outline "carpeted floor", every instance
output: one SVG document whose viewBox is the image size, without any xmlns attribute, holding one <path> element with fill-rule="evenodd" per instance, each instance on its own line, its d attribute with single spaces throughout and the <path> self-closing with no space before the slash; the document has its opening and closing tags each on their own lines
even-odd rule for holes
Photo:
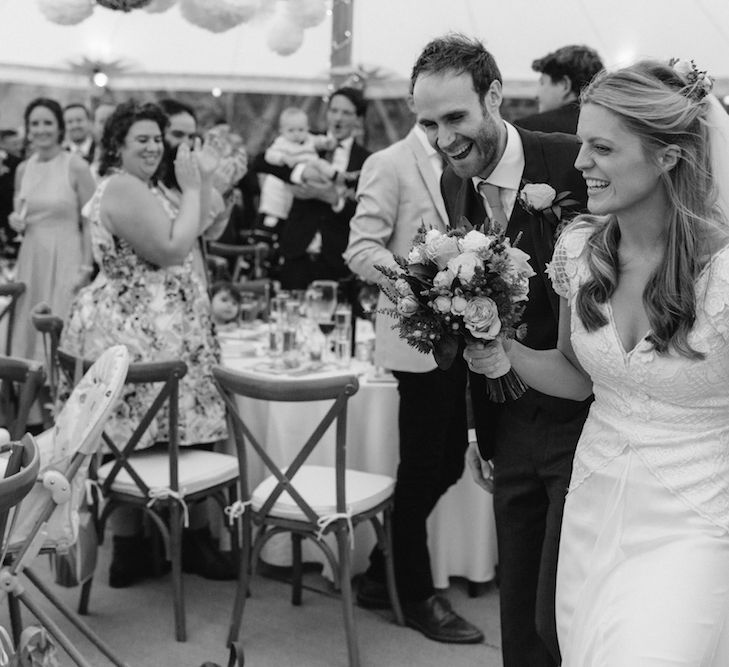
<svg viewBox="0 0 729 667">
<path fill-rule="evenodd" d="M 89 625 L 132 667 L 199 667 L 207 661 L 227 666 L 226 634 L 233 600 L 232 583 L 208 581 L 194 575 L 185 575 L 185 585 L 188 641 L 181 643 L 174 641 L 170 583 L 169 575 L 157 580 L 150 580 L 126 589 L 110 589 L 106 584 L 109 558 L 108 540 L 100 552 L 99 574 L 92 591 Z M 271 576 L 256 575 L 252 583 L 241 636 L 246 658 L 245 667 L 347 667 L 347 652 L 339 599 L 317 573 L 309 573 L 301 607 L 290 605 L 290 588 Z M 464 582 L 454 579 L 446 594 L 457 611 L 485 631 L 485 644 L 466 646 L 448 645 L 430 641 L 414 630 L 395 626 L 389 613 L 356 609 L 362 667 L 502 667 L 499 646 L 498 589 L 487 584 L 479 597 L 469 598 Z M 60 623 L 93 667 L 109 665 L 108 661 L 62 619 Z M 60 597 L 75 608 L 79 590 L 53 587 Z M 34 569 L 44 579 L 50 579 L 46 558 L 40 557 Z M 0 624 L 8 627 L 7 609 L 0 610 Z M 61 653 L 62 665 L 72 664 L 66 655 Z M 32 623 L 32 617 L 25 610 L 24 623 Z"/>
</svg>

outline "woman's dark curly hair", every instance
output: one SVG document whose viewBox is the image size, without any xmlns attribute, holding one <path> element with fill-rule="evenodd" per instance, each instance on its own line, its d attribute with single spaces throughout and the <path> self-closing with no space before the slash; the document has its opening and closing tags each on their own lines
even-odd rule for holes
<svg viewBox="0 0 729 667">
<path fill-rule="evenodd" d="M 99 176 L 107 175 L 112 169 L 120 167 L 120 150 L 123 146 L 130 129 L 136 122 L 146 120 L 155 122 L 163 134 L 168 122 L 167 117 L 155 103 L 139 103 L 131 99 L 130 101 L 119 104 L 106 122 L 101 142 L 101 155 L 99 167 Z"/>
</svg>

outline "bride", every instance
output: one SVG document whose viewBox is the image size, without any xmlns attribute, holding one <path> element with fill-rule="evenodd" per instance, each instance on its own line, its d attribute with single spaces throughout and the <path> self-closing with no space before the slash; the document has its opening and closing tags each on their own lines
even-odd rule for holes
<svg viewBox="0 0 729 667">
<path fill-rule="evenodd" d="M 583 93 L 578 132 L 583 144 L 575 164 L 587 181 L 590 215 L 580 216 L 560 237 L 549 273 L 561 298 L 560 335 L 557 350 L 534 351 L 516 342 L 469 346 L 463 353 L 472 370 L 491 376 L 501 375 L 510 363 L 531 387 L 556 396 L 580 400 L 594 391 L 595 398 L 576 451 L 564 513 L 558 569 L 556 611 L 563 667 L 620 666 L 716 667 L 729 665 L 729 234 L 726 222 L 727 201 L 716 188 L 729 186 L 729 119 L 715 98 L 707 94 L 711 80 L 691 63 L 664 64 L 644 62 L 598 77 Z M 470 464 L 477 475 L 481 462 L 474 458 Z"/>
</svg>

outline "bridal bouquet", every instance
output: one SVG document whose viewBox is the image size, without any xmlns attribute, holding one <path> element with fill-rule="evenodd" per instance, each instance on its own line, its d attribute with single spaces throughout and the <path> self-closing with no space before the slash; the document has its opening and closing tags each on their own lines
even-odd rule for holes
<svg viewBox="0 0 729 667">
<path fill-rule="evenodd" d="M 528 298 L 529 278 L 535 274 L 528 262 L 529 256 L 511 244 L 503 234 L 478 231 L 465 220 L 461 228 L 442 232 L 421 227 L 407 258 L 395 257 L 399 269 L 381 266 L 375 267 L 388 279 L 383 290 L 395 307 L 384 311 L 397 319 L 398 335 L 422 353 L 433 353 L 438 366 L 443 369 L 449 368 L 460 351 L 462 341 L 491 341 L 497 338 L 521 338 L 525 333 L 525 326 L 519 323 Z M 491 400 L 501 402 L 521 396 L 526 388 L 516 373 L 511 369 L 506 375 L 495 379 L 487 378 L 488 395 Z"/>
</svg>

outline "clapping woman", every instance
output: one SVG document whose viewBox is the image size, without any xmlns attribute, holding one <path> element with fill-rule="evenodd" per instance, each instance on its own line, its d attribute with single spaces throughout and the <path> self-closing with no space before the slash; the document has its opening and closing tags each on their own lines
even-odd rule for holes
<svg viewBox="0 0 729 667">
<path fill-rule="evenodd" d="M 93 283 L 78 293 L 60 345 L 75 354 L 94 359 L 112 344 L 126 344 L 133 361 L 155 361 L 181 359 L 189 368 L 179 387 L 179 440 L 181 445 L 211 445 L 226 437 L 225 410 L 212 382 L 211 367 L 220 360 L 219 348 L 214 336 L 208 296 L 197 274 L 191 268 L 191 249 L 201 230 L 202 214 L 218 159 L 213 150 L 181 146 L 174 165 L 181 193 L 178 207 L 173 209 L 156 186 L 156 176 L 163 152 L 163 132 L 168 119 L 156 105 L 129 102 L 119 105 L 105 125 L 99 171 L 102 178 L 88 207 L 93 250 L 101 271 Z M 141 543 L 139 516 L 118 511 L 113 514 L 114 552 L 110 573 L 110 586 L 125 587 L 150 572 L 147 552 Z M 125 393 L 123 403 L 106 428 L 115 441 L 125 442 L 153 399 L 156 388 L 139 384 Z M 213 578 L 231 578 L 236 574 L 231 562 L 218 556 L 208 541 L 196 541 L 183 549 L 183 568 Z M 165 419 L 161 417 L 148 429 L 143 447 L 168 440 Z M 199 518 L 197 535 L 208 535 Z"/>
</svg>

